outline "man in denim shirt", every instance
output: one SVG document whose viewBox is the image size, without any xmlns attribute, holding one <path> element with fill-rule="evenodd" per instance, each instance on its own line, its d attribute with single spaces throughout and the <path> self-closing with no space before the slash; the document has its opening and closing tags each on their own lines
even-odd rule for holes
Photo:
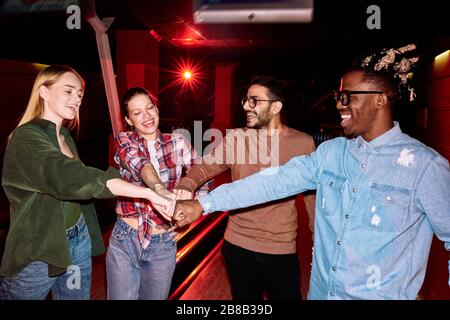
<svg viewBox="0 0 450 320">
<path fill-rule="evenodd" d="M 270 168 L 231 184 L 223 185 L 197 201 L 182 202 L 177 205 L 175 216 L 181 226 L 191 222 L 204 213 L 229 210 L 249 206 L 290 196 L 308 190 L 317 189 L 316 213 L 314 239 L 314 255 L 308 299 L 415 299 L 424 279 L 433 233 L 444 242 L 446 249 L 450 251 L 450 173 L 448 161 L 435 151 L 402 132 L 398 123 L 393 121 L 392 109 L 403 87 L 413 93 L 405 76 L 417 59 L 404 59 L 404 53 L 416 47 L 408 46 L 403 48 L 386 50 L 368 57 L 347 72 L 342 78 L 340 90 L 336 94 L 337 107 L 341 115 L 345 138 L 338 138 L 322 143 L 312 155 L 295 157 L 283 166 Z"/>
</svg>

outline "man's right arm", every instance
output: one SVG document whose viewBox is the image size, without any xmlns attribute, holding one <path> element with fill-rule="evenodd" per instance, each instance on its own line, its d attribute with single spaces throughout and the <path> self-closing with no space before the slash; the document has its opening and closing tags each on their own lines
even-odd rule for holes
<svg viewBox="0 0 450 320">
<path fill-rule="evenodd" d="M 278 199 L 285 198 L 302 192 L 308 190 L 316 189 L 317 174 L 318 168 L 316 161 L 316 153 L 310 155 L 298 156 L 293 158 L 284 165 L 277 167 L 272 167 L 242 179 L 226 184 L 220 186 L 208 194 L 197 198 L 197 200 L 187 201 L 177 206 L 174 217 L 180 227 L 190 223 L 198 218 L 203 211 L 206 214 L 217 211 L 224 211 L 244 208 Z"/>
<path fill-rule="evenodd" d="M 244 208 L 271 201 L 284 198 L 309 190 L 316 189 L 318 165 L 316 160 L 317 156 L 316 152 L 310 155 L 298 156 L 293 158 L 284 165 L 276 167 L 272 167 L 259 172 L 243 179 L 238 180 L 232 183 L 222 185 L 207 195 L 198 198 L 205 212 L 224 211 Z"/>
<path fill-rule="evenodd" d="M 176 189 L 181 190 L 186 190 L 192 194 L 201 186 L 211 179 L 230 168 L 226 160 L 226 152 L 227 148 L 226 146 L 232 138 L 233 134 L 226 136 L 209 152 L 201 159 L 202 163 L 198 164 L 194 164 L 184 177 L 183 177 L 173 190 L 176 194 Z"/>
<path fill-rule="evenodd" d="M 193 193 L 201 186 L 206 182 L 221 173 L 225 171 L 229 168 L 227 164 L 197 164 L 192 166 L 192 167 L 185 177 L 184 176 L 176 186 L 175 189 L 182 189 L 187 190 Z"/>
</svg>

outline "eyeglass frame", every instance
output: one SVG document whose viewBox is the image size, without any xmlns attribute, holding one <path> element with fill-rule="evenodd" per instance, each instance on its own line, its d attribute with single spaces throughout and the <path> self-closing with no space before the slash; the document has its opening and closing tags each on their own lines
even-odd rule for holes
<svg viewBox="0 0 450 320">
<path fill-rule="evenodd" d="M 381 91 L 360 91 L 344 90 L 340 91 L 337 90 L 333 91 L 334 97 L 334 101 L 335 99 L 336 103 L 340 102 L 342 106 L 348 106 L 350 103 L 350 98 L 352 94 L 382 94 L 385 92 Z M 342 93 L 344 93 L 348 96 L 347 103 L 344 104 L 344 102 L 342 98 Z"/>
<path fill-rule="evenodd" d="M 251 97 L 249 98 L 245 97 L 241 99 L 241 103 L 243 107 L 248 101 L 248 106 L 252 109 L 254 109 L 259 101 L 274 102 L 280 101 L 278 100 L 273 100 L 263 99 L 259 99 Z M 250 102 L 251 100 L 255 101 L 253 107 L 252 104 Z"/>
</svg>

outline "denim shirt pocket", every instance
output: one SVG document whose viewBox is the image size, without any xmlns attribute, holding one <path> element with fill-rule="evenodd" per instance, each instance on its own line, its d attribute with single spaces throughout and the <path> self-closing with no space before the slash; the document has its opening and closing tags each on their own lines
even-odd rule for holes
<svg viewBox="0 0 450 320">
<path fill-rule="evenodd" d="M 342 196 L 346 181 L 346 178 L 340 176 L 328 170 L 324 170 L 321 174 L 320 181 L 320 186 L 317 191 L 317 199 L 316 201 L 320 211 L 324 215 L 334 215 L 339 209 L 342 204 Z"/>
<path fill-rule="evenodd" d="M 400 231 L 407 221 L 409 212 L 409 207 L 411 196 L 411 190 L 406 189 L 393 186 L 376 183 L 371 183 L 369 205 L 366 211 L 363 215 L 363 225 L 373 230 L 377 230 L 381 232 L 395 232 Z"/>
</svg>

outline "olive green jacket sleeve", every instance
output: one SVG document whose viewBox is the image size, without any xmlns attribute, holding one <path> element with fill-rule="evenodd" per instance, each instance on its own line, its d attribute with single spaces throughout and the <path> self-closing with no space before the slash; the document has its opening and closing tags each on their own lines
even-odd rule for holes
<svg viewBox="0 0 450 320">
<path fill-rule="evenodd" d="M 61 200 L 85 200 L 93 198 L 110 198 L 114 196 L 106 186 L 106 181 L 113 178 L 121 178 L 116 169 L 110 168 L 106 172 L 92 167 L 85 166 L 80 160 L 67 157 L 54 145 L 45 132 L 30 125 L 25 125 L 17 128 L 5 153 L 4 166 L 5 170 L 2 179 L 3 187 L 14 187 L 26 191 L 46 194 Z"/>
<path fill-rule="evenodd" d="M 113 178 L 120 178 L 119 172 L 111 167 L 106 171 L 86 166 L 79 160 L 67 157 L 60 150 L 56 135 L 56 128 L 54 124 L 46 120 L 38 119 L 23 125 L 15 130 L 5 152 L 2 175 L 2 185 L 10 204 L 10 225 L 6 241 L 0 269 L 0 276 L 14 276 L 30 263 L 34 261 L 43 261 L 49 265 L 49 275 L 53 276 L 64 272 L 71 263 L 64 220 L 64 201 L 79 201 L 88 228 L 92 246 L 92 255 L 97 255 L 103 253 L 105 249 L 92 198 L 110 198 L 115 197 L 106 186 L 106 181 Z M 76 148 L 74 142 L 65 128 L 60 129 L 66 141 L 76 154 Z"/>
</svg>

